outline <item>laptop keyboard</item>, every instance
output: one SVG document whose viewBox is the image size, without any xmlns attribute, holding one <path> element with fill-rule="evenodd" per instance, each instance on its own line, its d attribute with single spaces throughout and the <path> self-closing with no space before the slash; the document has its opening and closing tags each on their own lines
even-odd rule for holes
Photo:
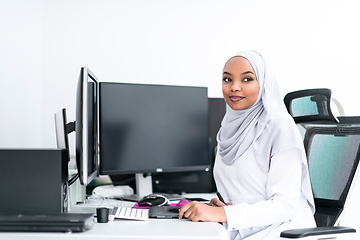
<svg viewBox="0 0 360 240">
<path fill-rule="evenodd" d="M 140 220 L 145 221 L 149 219 L 149 209 L 140 209 L 128 207 L 114 207 L 114 208 L 110 210 L 109 218 L 110 220 L 114 220 L 116 218 L 123 219 Z"/>
</svg>

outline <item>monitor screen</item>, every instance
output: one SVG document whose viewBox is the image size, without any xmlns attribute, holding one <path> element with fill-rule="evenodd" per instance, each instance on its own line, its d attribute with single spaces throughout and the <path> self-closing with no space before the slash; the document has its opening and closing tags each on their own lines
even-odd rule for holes
<svg viewBox="0 0 360 240">
<path fill-rule="evenodd" d="M 100 174 L 111 175 L 134 173 L 174 172 L 185 171 L 208 170 L 209 166 L 208 102 L 207 87 L 198 87 L 155 85 L 116 83 L 109 83 L 101 82 L 99 86 L 99 95 L 100 143 L 101 147 L 100 156 Z"/>
<path fill-rule="evenodd" d="M 76 98 L 76 120 L 75 124 L 76 138 L 76 161 L 79 175 L 80 183 L 86 185 L 98 175 L 98 105 L 98 81 L 96 77 L 86 66 L 81 69 L 77 87 Z"/>
</svg>

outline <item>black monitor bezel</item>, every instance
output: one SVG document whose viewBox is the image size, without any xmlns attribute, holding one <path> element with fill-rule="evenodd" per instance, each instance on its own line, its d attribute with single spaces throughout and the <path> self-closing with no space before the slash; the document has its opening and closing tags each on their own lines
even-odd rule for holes
<svg viewBox="0 0 360 240">
<path fill-rule="evenodd" d="M 98 80 L 94 73 L 87 67 L 82 67 L 80 73 L 78 81 L 76 97 L 76 119 L 75 123 L 76 139 L 76 162 L 79 176 L 80 184 L 85 185 L 89 184 L 92 180 L 98 176 L 99 163 L 98 152 L 98 85 Z M 86 106 L 88 105 L 88 81 L 89 77 L 93 83 L 94 81 L 94 91 L 95 95 L 93 99 L 95 103 L 94 112 L 95 117 L 94 122 L 94 146 L 88 146 L 88 142 L 83 140 L 88 138 L 88 123 L 87 118 L 88 114 L 88 110 Z M 88 157 L 87 155 L 89 147 L 92 147 L 94 150 L 94 163 L 89 163 Z M 88 174 L 89 164 L 95 164 L 93 165 L 94 171 Z"/>
</svg>

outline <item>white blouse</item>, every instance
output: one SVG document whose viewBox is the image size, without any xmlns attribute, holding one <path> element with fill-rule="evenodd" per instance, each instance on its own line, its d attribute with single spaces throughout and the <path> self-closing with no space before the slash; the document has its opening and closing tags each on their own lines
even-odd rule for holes
<svg viewBox="0 0 360 240">
<path fill-rule="evenodd" d="M 244 154 L 231 165 L 227 165 L 221 160 L 221 156 L 217 153 L 214 168 L 214 176 L 217 188 L 227 203 L 231 203 L 232 205 L 224 207 L 227 219 L 227 223 L 224 224 L 229 231 L 230 239 L 267 240 L 280 239 L 280 233 L 286 229 L 312 227 L 316 226 L 310 206 L 306 198 L 301 191 L 302 167 L 302 160 L 298 149 L 291 149 L 276 154 L 270 159 L 256 159 L 252 145 Z"/>
</svg>

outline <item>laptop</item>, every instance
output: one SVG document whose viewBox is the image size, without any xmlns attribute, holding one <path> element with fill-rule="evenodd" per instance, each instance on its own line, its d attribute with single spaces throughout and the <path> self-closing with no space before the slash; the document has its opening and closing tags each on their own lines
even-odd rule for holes
<svg viewBox="0 0 360 240">
<path fill-rule="evenodd" d="M 149 210 L 149 218 L 154 218 L 169 219 L 178 218 L 179 216 L 179 208 L 180 210 L 181 206 L 151 206 Z"/>
<path fill-rule="evenodd" d="M 62 213 L 40 214 L 20 214 L 0 213 L 0 232 L 68 232 L 82 232 L 88 230 L 93 226 L 94 222 L 94 214 L 76 213 Z"/>
</svg>

